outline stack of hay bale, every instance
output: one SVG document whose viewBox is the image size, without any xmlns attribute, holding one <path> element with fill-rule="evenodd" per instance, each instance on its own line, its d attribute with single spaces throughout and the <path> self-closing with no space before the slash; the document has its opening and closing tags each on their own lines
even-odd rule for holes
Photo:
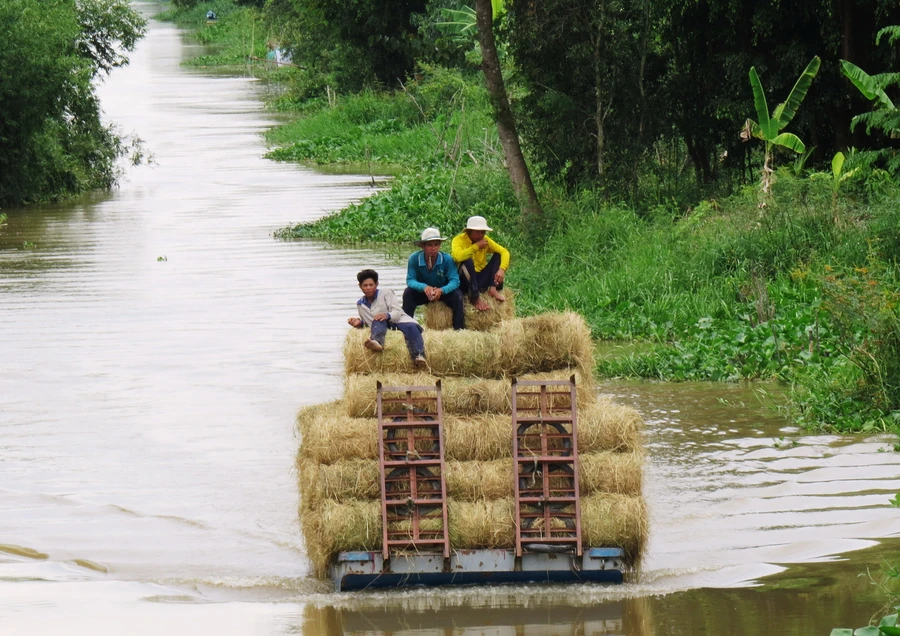
<svg viewBox="0 0 900 636">
<path fill-rule="evenodd" d="M 622 546 L 631 565 L 638 565 L 647 535 L 647 512 L 642 493 L 642 420 L 635 410 L 598 397 L 593 379 L 593 343 L 582 316 L 572 313 L 549 313 L 531 317 L 498 321 L 486 331 L 426 330 L 424 335 L 430 374 L 415 371 L 400 333 L 389 331 L 384 352 L 375 354 L 362 346 L 369 330 L 351 330 L 344 346 L 346 376 L 343 399 L 303 409 L 298 417 L 301 440 L 297 462 L 301 498 L 299 514 L 309 557 L 318 576 L 325 576 L 331 559 L 340 551 L 380 549 L 382 540 L 376 408 L 376 380 L 386 386 L 431 385 L 441 378 L 450 549 L 511 548 L 515 546 L 514 467 L 512 456 L 511 378 L 561 380 L 576 376 L 578 415 L 579 486 L 581 495 L 582 534 L 584 546 Z"/>
</svg>

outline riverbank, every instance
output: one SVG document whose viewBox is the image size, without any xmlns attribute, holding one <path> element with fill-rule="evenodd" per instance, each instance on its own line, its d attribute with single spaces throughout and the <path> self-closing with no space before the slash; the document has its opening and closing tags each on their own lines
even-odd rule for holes
<svg viewBox="0 0 900 636">
<path fill-rule="evenodd" d="M 789 416 L 808 427 L 844 431 L 900 430 L 900 285 L 898 281 L 900 189 L 876 169 L 844 181 L 832 174 L 778 170 L 772 198 L 761 209 L 758 187 L 752 182 L 733 195 L 682 206 L 674 203 L 642 208 L 612 201 L 596 191 L 563 187 L 557 175 L 536 175 L 536 187 L 546 212 L 542 226 L 524 226 L 507 178 L 481 78 L 475 71 L 423 66 L 402 90 L 335 94 L 325 79 L 294 68 L 281 75 L 287 89 L 270 106 L 295 115 L 294 121 L 269 131 L 270 159 L 329 165 L 347 163 L 403 169 L 391 187 L 330 217 L 277 231 L 280 238 L 310 238 L 334 243 L 408 245 L 426 224 L 454 234 L 471 214 L 485 215 L 496 229 L 493 236 L 515 254 L 509 282 L 520 292 L 516 302 L 523 314 L 572 308 L 585 316 L 596 339 L 644 343 L 636 353 L 599 360 L 597 370 L 603 377 L 637 377 L 664 380 L 777 380 L 786 387 Z M 244 7 L 239 28 L 200 24 L 201 41 L 226 43 L 226 52 L 249 39 L 259 21 Z M 204 58 L 206 64 L 234 62 L 231 52 Z M 230 24 L 228 15 L 220 10 L 220 24 Z"/>
</svg>

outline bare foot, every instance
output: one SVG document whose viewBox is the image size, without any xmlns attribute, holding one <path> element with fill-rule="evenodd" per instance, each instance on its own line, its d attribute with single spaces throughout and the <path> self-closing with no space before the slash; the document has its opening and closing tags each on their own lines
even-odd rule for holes
<svg viewBox="0 0 900 636">
<path fill-rule="evenodd" d="M 488 293 L 490 296 L 499 302 L 505 302 L 506 298 L 493 286 L 489 288 Z"/>
<path fill-rule="evenodd" d="M 490 307 L 484 300 L 479 297 L 473 304 L 474 308 L 479 311 L 486 311 L 490 309 Z"/>
</svg>

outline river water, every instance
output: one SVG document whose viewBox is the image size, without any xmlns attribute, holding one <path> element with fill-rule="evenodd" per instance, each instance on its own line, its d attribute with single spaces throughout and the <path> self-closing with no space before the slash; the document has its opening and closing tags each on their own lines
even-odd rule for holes
<svg viewBox="0 0 900 636">
<path fill-rule="evenodd" d="M 265 160 L 261 132 L 276 123 L 258 101 L 262 85 L 251 79 L 182 68 L 181 61 L 199 52 L 175 26 L 154 21 L 128 67 L 116 71 L 99 91 L 108 118 L 143 138 L 156 164 L 130 170 L 119 189 L 61 205 L 8 210 L 9 222 L 0 234 L 0 629 L 5 634 L 690 634 L 826 634 L 835 626 L 862 626 L 886 598 L 874 584 L 884 562 L 900 563 L 900 511 L 887 503 L 900 489 L 900 464 L 891 437 L 856 438 L 802 434 L 758 403 L 745 386 L 608 383 L 603 390 L 638 408 L 647 419 L 648 460 L 645 489 L 653 522 L 643 575 L 625 586 L 475 588 L 338 595 L 309 575 L 297 521 L 294 415 L 299 407 L 337 397 L 341 389 L 341 343 L 357 294 L 354 273 L 367 265 L 382 269 L 384 284 L 400 288 L 404 273 L 398 262 L 378 252 L 273 240 L 271 232 L 290 223 L 315 218 L 371 194 L 370 176 L 332 175 Z M 136 5 L 150 16 L 159 8 L 149 3 Z"/>
</svg>

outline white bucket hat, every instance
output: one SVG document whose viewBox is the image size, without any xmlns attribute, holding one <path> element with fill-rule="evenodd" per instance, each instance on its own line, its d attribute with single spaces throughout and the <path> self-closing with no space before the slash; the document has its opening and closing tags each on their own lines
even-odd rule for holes
<svg viewBox="0 0 900 636">
<path fill-rule="evenodd" d="M 486 220 L 483 216 L 470 216 L 467 222 L 465 230 L 488 231 L 492 231 L 492 229 L 487 225 Z"/>
<path fill-rule="evenodd" d="M 429 227 L 422 231 L 420 240 L 416 242 L 416 245 L 421 246 L 427 242 L 436 240 L 443 241 L 447 240 L 446 237 L 441 236 L 440 232 L 437 228 Z"/>
</svg>

